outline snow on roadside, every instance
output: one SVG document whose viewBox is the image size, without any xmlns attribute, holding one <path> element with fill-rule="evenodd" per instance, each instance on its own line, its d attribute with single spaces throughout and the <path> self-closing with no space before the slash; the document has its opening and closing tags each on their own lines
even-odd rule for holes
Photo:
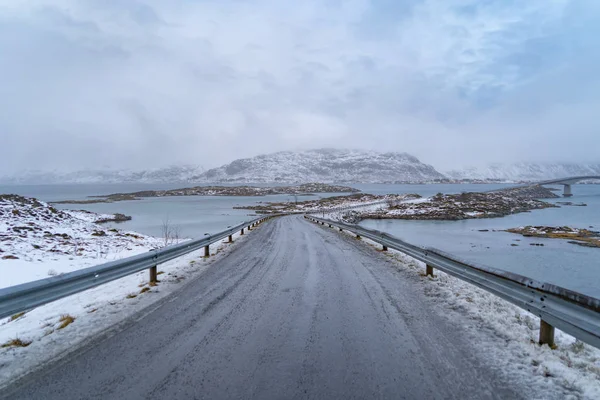
<svg viewBox="0 0 600 400">
<path fill-rule="evenodd" d="M 559 399 L 600 399 L 600 350 L 584 343 L 557 329 L 555 335 L 556 348 L 553 350 L 546 345 L 542 346 L 537 344 L 539 332 L 540 319 L 516 306 L 492 294 L 438 270 L 434 270 L 435 277 L 425 277 L 425 264 L 397 251 L 391 249 L 385 253 L 395 264 L 399 272 L 408 274 L 415 278 L 419 277 L 424 292 L 441 316 L 460 326 L 462 330 L 468 332 L 470 341 L 488 358 L 492 359 L 496 367 L 512 379 L 531 381 L 532 377 L 537 386 L 533 391 L 539 393 L 541 399 L 545 399 L 556 394 Z M 362 242 L 380 250 L 381 245 L 364 238 Z M 344 231 L 343 234 L 354 236 L 352 233 Z"/>
<path fill-rule="evenodd" d="M 20 316 L 4 319 L 0 324 L 0 346 L 16 339 L 29 344 L 25 347 L 0 347 L 0 387 L 4 386 L 26 373 L 40 367 L 59 356 L 64 356 L 80 347 L 103 331 L 107 331 L 130 316 L 180 288 L 183 283 L 190 281 L 206 270 L 211 264 L 225 256 L 236 243 L 241 243 L 253 233 L 242 236 L 238 232 L 234 237 L 234 244 L 219 242 L 210 246 L 211 258 L 203 258 L 203 249 L 178 258 L 159 266 L 159 283 L 155 286 L 149 285 L 149 271 L 143 271 L 37 308 Z M 61 329 L 65 316 L 73 317 L 75 321 Z"/>
</svg>

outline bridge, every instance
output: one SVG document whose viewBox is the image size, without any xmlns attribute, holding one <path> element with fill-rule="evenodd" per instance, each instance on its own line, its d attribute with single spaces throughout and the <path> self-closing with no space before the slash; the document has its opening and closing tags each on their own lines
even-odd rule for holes
<svg viewBox="0 0 600 400">
<path fill-rule="evenodd" d="M 572 197 L 572 190 L 571 185 L 584 180 L 600 180 L 600 176 L 578 176 L 576 177 L 570 177 L 550 180 L 539 182 L 538 185 L 564 185 L 564 194 L 563 192 L 564 197 Z"/>
</svg>

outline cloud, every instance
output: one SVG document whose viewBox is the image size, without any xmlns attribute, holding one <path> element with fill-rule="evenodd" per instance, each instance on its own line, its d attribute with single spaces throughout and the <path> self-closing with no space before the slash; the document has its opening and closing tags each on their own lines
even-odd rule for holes
<svg viewBox="0 0 600 400">
<path fill-rule="evenodd" d="M 286 149 L 320 147 L 360 147 L 389 151 L 408 151 L 441 168 L 498 161 L 533 160 L 593 161 L 597 137 L 598 82 L 596 69 L 599 55 L 595 22 L 600 8 L 592 1 L 425 0 L 421 1 L 309 0 L 295 4 L 271 0 L 227 1 L 0 0 L 0 137 L 7 149 L 0 161 L 0 171 L 10 173 L 24 168 L 71 169 L 91 167 L 138 168 L 184 163 L 212 166 L 245 156 Z"/>
</svg>

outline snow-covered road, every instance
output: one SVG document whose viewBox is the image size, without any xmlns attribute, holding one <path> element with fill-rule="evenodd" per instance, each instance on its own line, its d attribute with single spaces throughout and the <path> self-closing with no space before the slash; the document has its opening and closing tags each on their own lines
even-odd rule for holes
<svg viewBox="0 0 600 400">
<path fill-rule="evenodd" d="M 297 215 L 270 221 L 184 288 L 131 318 L 117 329 L 98 338 L 77 353 L 27 377 L 15 387 L 8 387 L 0 396 L 11 398 L 70 399 L 93 398 L 129 399 L 312 398 L 332 399 L 371 398 L 400 399 L 443 399 L 534 398 L 526 380 L 518 382 L 494 367 L 494 360 L 481 353 L 466 338 L 461 326 L 465 321 L 452 322 L 441 314 L 419 289 L 418 276 L 403 273 L 396 268 L 390 258 L 348 236 L 311 224 Z"/>
</svg>

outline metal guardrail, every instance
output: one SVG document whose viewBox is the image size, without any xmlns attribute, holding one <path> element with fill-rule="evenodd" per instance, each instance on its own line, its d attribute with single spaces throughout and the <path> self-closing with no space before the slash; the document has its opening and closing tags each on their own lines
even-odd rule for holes
<svg viewBox="0 0 600 400">
<path fill-rule="evenodd" d="M 424 248 L 410 244 L 386 233 L 361 227 L 307 215 L 304 217 L 314 222 L 348 231 L 359 237 L 364 237 L 382 245 L 384 251 L 389 248 L 397 250 L 426 264 L 426 275 L 433 275 L 433 269 L 436 268 L 460 279 L 475 285 L 504 299 L 539 317 L 541 321 L 539 343 L 554 346 L 554 327 L 559 329 L 595 347 L 600 349 L 600 299 L 595 298 L 548 283 L 539 282 L 521 275 L 493 268 L 471 264 L 434 248 Z"/>
<path fill-rule="evenodd" d="M 174 259 L 197 250 L 205 249 L 204 256 L 209 256 L 209 246 L 225 238 L 232 242 L 232 235 L 240 231 L 243 235 L 245 229 L 251 230 L 251 228 L 271 218 L 282 215 L 281 214 L 260 217 L 207 237 L 193 240 L 150 251 L 146 253 L 48 278 L 0 289 L 0 318 L 7 317 L 95 287 L 146 269 L 150 269 L 150 282 L 157 282 L 157 265 Z"/>
</svg>

